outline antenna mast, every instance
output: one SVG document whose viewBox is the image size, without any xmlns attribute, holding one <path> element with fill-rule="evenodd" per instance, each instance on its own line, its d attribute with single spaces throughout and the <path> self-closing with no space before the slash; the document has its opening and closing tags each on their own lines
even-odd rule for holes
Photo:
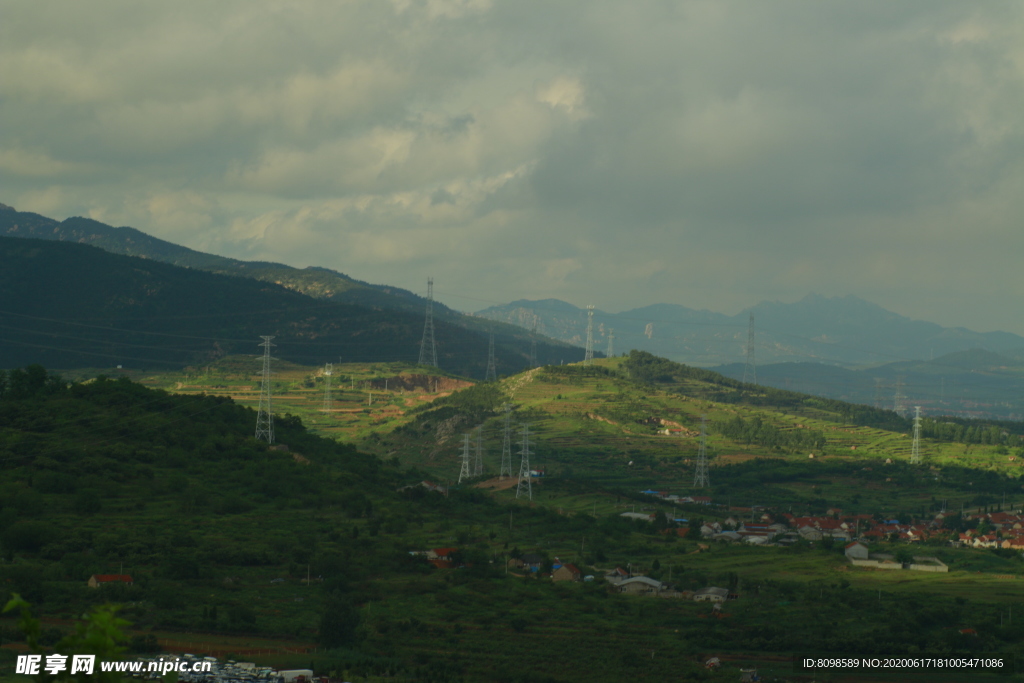
<svg viewBox="0 0 1024 683">
<path fill-rule="evenodd" d="M 270 364 L 271 360 L 270 349 L 276 345 L 272 344 L 273 336 L 260 336 L 264 341 L 259 346 L 264 347 L 263 367 L 260 400 L 256 426 L 255 436 L 256 440 L 265 439 L 269 445 L 274 443 L 274 432 L 272 406 L 271 368 Z"/>
<path fill-rule="evenodd" d="M 532 501 L 532 486 L 529 459 L 531 442 L 529 440 L 529 424 L 523 424 L 522 429 L 521 462 L 516 497 L 517 499 L 524 496 Z"/>
<path fill-rule="evenodd" d="M 496 381 L 496 372 L 494 350 L 494 335 L 492 330 L 489 339 L 488 362 L 485 377 L 485 381 Z"/>
<path fill-rule="evenodd" d="M 701 427 L 699 448 L 694 481 L 694 488 L 703 488 L 710 485 L 708 470 L 706 450 L 706 415 L 701 415 Z"/>
<path fill-rule="evenodd" d="M 594 305 L 587 305 L 587 311 L 588 319 L 584 365 L 587 366 L 591 365 L 593 360 L 593 317 Z"/>
<path fill-rule="evenodd" d="M 438 368 L 434 330 L 432 309 L 433 299 L 433 281 L 432 277 L 428 277 L 428 288 L 424 331 L 421 346 L 419 358 L 419 364 Z"/>
<path fill-rule="evenodd" d="M 325 393 L 323 411 L 326 413 L 330 411 L 332 407 L 331 388 L 332 369 L 333 367 L 332 363 L 326 363 L 324 371 L 325 383 Z"/>
<path fill-rule="evenodd" d="M 510 420 L 512 405 L 507 403 L 502 406 L 505 414 L 504 419 L 504 437 L 500 471 L 499 475 L 501 479 L 505 478 L 507 471 L 507 476 L 511 477 L 511 439 Z"/>
<path fill-rule="evenodd" d="M 464 441 L 461 459 L 461 467 L 458 482 L 460 485 L 464 479 L 467 479 L 472 476 L 470 469 L 470 433 L 464 433 Z"/>
<path fill-rule="evenodd" d="M 913 429 L 913 438 L 910 464 L 921 464 L 920 443 L 921 419 L 920 410 L 921 410 L 920 406 L 915 406 L 915 413 Z"/>
<path fill-rule="evenodd" d="M 744 369 L 743 382 L 745 383 L 749 382 L 753 384 L 757 385 L 755 354 L 755 336 L 754 315 L 751 310 L 749 317 L 748 338 L 746 353 L 746 364 Z"/>
</svg>

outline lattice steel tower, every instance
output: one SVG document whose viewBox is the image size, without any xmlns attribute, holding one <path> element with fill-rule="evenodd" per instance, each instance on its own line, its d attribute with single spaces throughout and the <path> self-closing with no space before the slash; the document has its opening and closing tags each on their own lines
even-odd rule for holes
<svg viewBox="0 0 1024 683">
<path fill-rule="evenodd" d="M 755 353 L 755 336 L 754 315 L 752 311 L 749 316 L 748 337 L 746 352 L 746 364 L 744 369 L 743 382 L 745 383 L 749 382 L 756 385 L 757 383 Z"/>
<path fill-rule="evenodd" d="M 701 417 L 701 427 L 699 447 L 695 473 L 694 484 L 694 488 L 703 488 L 710 485 L 707 460 L 706 447 L 706 418 L 703 414 Z"/>
<path fill-rule="evenodd" d="M 332 363 L 327 363 L 324 370 L 325 386 L 325 392 L 323 410 L 326 413 L 330 411 L 332 407 L 331 389 L 332 373 L 333 366 Z"/>
<path fill-rule="evenodd" d="M 587 311 L 588 319 L 587 330 L 584 365 L 588 366 L 592 364 L 593 356 L 593 317 L 594 305 L 587 305 Z"/>
<path fill-rule="evenodd" d="M 529 439 L 529 424 L 522 424 L 521 459 L 521 464 L 517 488 L 516 499 L 525 496 L 532 501 L 532 483 L 531 479 L 529 457 L 531 453 L 530 449 L 531 443 Z"/>
<path fill-rule="evenodd" d="M 610 358 L 614 356 L 614 341 L 615 337 L 613 328 L 609 328 L 607 355 Z"/>
<path fill-rule="evenodd" d="M 485 378 L 485 381 L 496 381 L 496 372 L 494 348 L 494 335 L 491 331 L 489 338 L 488 361 Z"/>
<path fill-rule="evenodd" d="M 467 479 L 472 476 L 470 458 L 470 433 L 464 433 L 464 440 L 463 449 L 461 457 L 461 467 L 458 482 L 460 485 L 464 479 Z"/>
<path fill-rule="evenodd" d="M 432 310 L 433 298 L 433 282 L 432 277 L 428 279 L 428 288 L 424 331 L 421 346 L 419 358 L 419 364 L 438 367 Z"/>
<path fill-rule="evenodd" d="M 474 468 L 474 476 L 478 476 L 482 475 L 484 470 L 483 465 L 483 425 L 481 425 L 476 428 L 476 442 Z"/>
<path fill-rule="evenodd" d="M 507 476 L 511 477 L 511 436 L 510 421 L 512 405 L 507 403 L 502 406 L 505 414 L 504 419 L 504 437 L 499 478 L 504 479 L 507 471 Z"/>
<path fill-rule="evenodd" d="M 915 413 L 913 429 L 913 438 L 910 464 L 921 464 L 920 443 L 921 419 L 920 410 L 921 410 L 920 406 L 915 406 Z"/>
<path fill-rule="evenodd" d="M 271 364 L 271 348 L 277 345 L 272 344 L 273 336 L 260 336 L 264 341 L 259 346 L 264 347 L 263 368 L 260 399 L 255 435 L 256 440 L 265 439 L 269 445 L 274 443 L 274 431 L 272 407 Z"/>
<path fill-rule="evenodd" d="M 897 377 L 894 399 L 894 406 L 893 410 L 902 417 L 905 417 L 906 411 L 904 389 L 904 382 L 905 378 L 902 374 Z"/>
<path fill-rule="evenodd" d="M 538 317 L 535 313 L 532 329 L 533 338 L 531 338 L 530 365 L 531 369 L 537 367 L 537 347 L 535 338 L 538 324 Z"/>
</svg>

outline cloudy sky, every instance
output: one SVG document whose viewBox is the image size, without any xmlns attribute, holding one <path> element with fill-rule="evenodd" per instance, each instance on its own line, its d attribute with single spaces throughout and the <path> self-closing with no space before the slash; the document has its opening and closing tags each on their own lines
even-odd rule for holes
<svg viewBox="0 0 1024 683">
<path fill-rule="evenodd" d="M 662 301 L 733 313 L 760 300 L 855 294 L 908 316 L 947 324 L 1024 333 L 1019 307 L 1024 249 L 1024 4 L 1009 2 L 918 1 L 584 0 L 238 0 L 154 2 L 0 0 L 0 202 L 60 219 L 77 214 L 139 229 L 189 247 L 235 257 L 331 267 L 358 278 L 424 291 L 426 276 L 434 276 L 436 297 L 463 311 L 520 298 L 555 297 L 614 311 Z"/>
</svg>

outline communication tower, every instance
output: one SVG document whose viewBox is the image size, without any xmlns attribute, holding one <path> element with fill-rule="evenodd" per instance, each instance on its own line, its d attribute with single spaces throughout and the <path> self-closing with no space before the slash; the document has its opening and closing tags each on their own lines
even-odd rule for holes
<svg viewBox="0 0 1024 683">
<path fill-rule="evenodd" d="M 702 488 L 710 486 L 706 449 L 706 415 L 701 415 L 701 427 L 699 447 L 695 473 L 694 484 L 694 488 Z"/>
<path fill-rule="evenodd" d="M 529 425 L 524 423 L 522 427 L 521 456 L 521 464 L 516 496 L 517 499 L 524 496 L 532 501 L 532 485 L 529 460 L 531 443 L 529 439 Z"/>
<path fill-rule="evenodd" d="M 588 322 L 587 326 L 586 341 L 584 365 L 587 366 L 591 365 L 593 360 L 593 317 L 594 305 L 588 305 L 587 308 Z"/>
<path fill-rule="evenodd" d="M 746 351 L 746 364 L 744 369 L 743 382 L 748 383 L 757 384 L 755 353 L 755 336 L 754 315 L 751 311 L 749 316 L 748 337 L 748 341 Z"/>
<path fill-rule="evenodd" d="M 921 464 L 920 443 L 921 419 L 920 410 L 921 410 L 920 406 L 915 406 L 915 413 L 913 429 L 913 438 L 910 464 Z"/>
<path fill-rule="evenodd" d="M 332 371 L 333 367 L 332 363 L 327 363 L 324 370 L 325 386 L 325 392 L 323 410 L 326 413 L 330 411 L 332 407 L 331 387 L 332 377 Z"/>
<path fill-rule="evenodd" d="M 485 381 L 496 381 L 496 373 L 494 347 L 494 335 L 491 331 L 489 339 L 488 361 L 485 378 Z"/>
<path fill-rule="evenodd" d="M 256 440 L 265 439 L 269 445 L 274 443 L 274 431 L 272 407 L 271 364 L 271 348 L 277 345 L 271 344 L 274 336 L 260 336 L 264 341 L 258 346 L 265 347 L 260 399 L 255 434 Z"/>
<path fill-rule="evenodd" d="M 433 298 L 433 281 L 431 276 L 428 280 L 428 288 L 424 331 L 421 346 L 419 358 L 419 364 L 438 367 L 432 310 Z"/>
<path fill-rule="evenodd" d="M 511 436 L 510 421 L 512 405 L 507 403 L 503 405 L 504 414 L 504 437 L 500 471 L 499 475 L 501 479 L 505 478 L 507 471 L 507 476 L 511 477 Z"/>
<path fill-rule="evenodd" d="M 461 459 L 461 467 L 458 482 L 460 485 L 464 479 L 467 479 L 472 476 L 470 464 L 470 433 L 464 433 L 464 441 Z"/>
</svg>

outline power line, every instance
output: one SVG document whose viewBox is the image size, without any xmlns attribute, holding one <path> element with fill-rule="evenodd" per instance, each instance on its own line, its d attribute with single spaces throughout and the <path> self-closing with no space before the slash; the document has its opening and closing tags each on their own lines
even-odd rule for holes
<svg viewBox="0 0 1024 683">
<path fill-rule="evenodd" d="M 464 434 L 464 440 L 461 458 L 461 467 L 458 482 L 460 484 L 466 479 L 470 478 L 472 476 L 470 462 L 470 435 L 468 432 Z"/>
<path fill-rule="evenodd" d="M 504 432 L 503 445 L 499 478 L 504 479 L 506 475 L 512 477 L 511 466 L 511 441 L 510 420 L 512 405 L 507 403 L 502 406 L 504 413 Z"/>
<path fill-rule="evenodd" d="M 587 366 L 591 365 L 593 360 L 593 317 L 594 305 L 588 305 L 587 308 L 588 323 L 587 324 L 586 339 L 585 356 L 583 364 Z"/>
<path fill-rule="evenodd" d="M 495 355 L 494 348 L 494 335 L 492 331 L 489 337 L 488 360 L 485 376 L 485 381 L 496 381 L 497 377 L 496 376 Z"/>
<path fill-rule="evenodd" d="M 614 332 L 614 328 L 609 328 L 608 341 L 607 352 L 606 354 L 608 358 L 612 358 L 614 355 L 614 341 L 615 337 Z"/>
<path fill-rule="evenodd" d="M 920 406 L 915 406 L 915 413 L 913 429 L 913 438 L 910 464 L 921 464 L 920 443 L 921 423 Z"/>
</svg>

